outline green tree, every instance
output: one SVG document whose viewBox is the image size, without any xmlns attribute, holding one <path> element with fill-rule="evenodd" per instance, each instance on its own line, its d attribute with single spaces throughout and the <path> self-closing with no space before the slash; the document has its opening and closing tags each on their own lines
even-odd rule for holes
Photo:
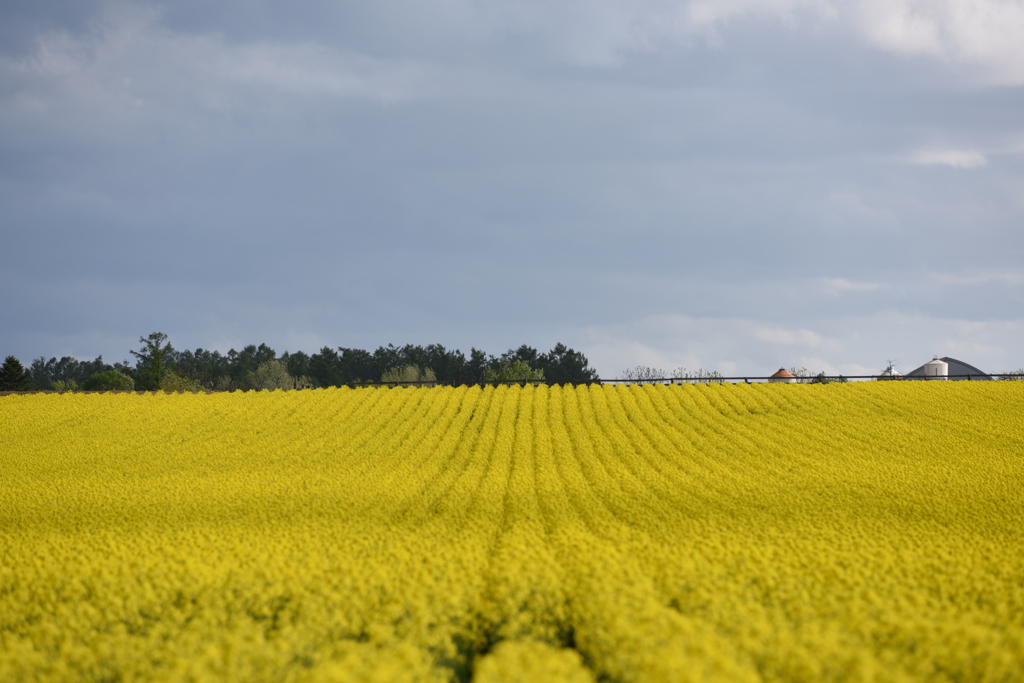
<svg viewBox="0 0 1024 683">
<path fill-rule="evenodd" d="M 337 361 L 336 368 L 338 385 L 363 380 L 371 381 L 376 379 L 379 374 L 377 370 L 374 355 L 365 350 L 339 347 L 340 355 L 336 355 Z"/>
<path fill-rule="evenodd" d="M 288 374 L 294 377 L 308 377 L 310 374 L 310 356 L 304 352 L 298 351 L 294 353 L 290 353 L 286 351 L 281 356 L 280 360 L 286 363 Z"/>
<path fill-rule="evenodd" d="M 432 370 L 436 373 L 438 380 L 443 383 L 456 382 L 461 379 L 461 369 L 466 360 L 464 354 L 458 350 L 448 350 L 441 344 L 432 344 L 422 348 L 423 355 L 421 359 L 414 362 Z"/>
<path fill-rule="evenodd" d="M 12 355 L 6 358 L 2 366 L 0 366 L 0 391 L 28 391 L 31 379 L 31 374 L 25 369 L 17 358 Z"/>
<path fill-rule="evenodd" d="M 62 393 L 72 391 L 79 391 L 79 386 L 75 380 L 71 379 L 72 380 L 56 380 L 52 382 L 50 388 L 54 391 L 60 392 Z"/>
<path fill-rule="evenodd" d="M 483 381 L 488 365 L 488 354 L 482 350 L 472 347 L 469 356 L 462 369 L 462 381 L 466 383 L 473 383 Z"/>
<path fill-rule="evenodd" d="M 417 387 L 432 387 L 436 381 L 436 375 L 433 369 L 429 368 L 421 368 L 415 365 L 407 365 L 400 368 L 396 368 L 390 369 L 384 372 L 381 379 L 382 383 L 393 386 L 401 385 L 405 385 Z"/>
<path fill-rule="evenodd" d="M 281 389 L 286 390 L 308 388 L 312 388 L 313 384 L 309 378 L 304 376 L 298 377 L 292 376 L 288 371 L 287 362 L 283 360 L 272 360 L 261 363 L 256 370 L 248 373 L 244 379 L 244 387 L 253 390 L 274 390 Z"/>
<path fill-rule="evenodd" d="M 341 366 L 341 359 L 336 351 L 329 347 L 325 346 L 317 353 L 311 355 L 309 362 L 309 373 L 316 385 L 322 387 L 341 386 L 344 382 Z"/>
<path fill-rule="evenodd" d="M 248 374 L 255 371 L 262 364 L 277 359 L 276 352 L 265 344 L 255 345 L 247 345 L 240 352 L 230 349 L 227 355 L 231 369 L 230 373 L 233 380 L 239 385 L 243 385 Z"/>
<path fill-rule="evenodd" d="M 540 355 L 533 366 L 543 370 L 547 381 L 561 384 L 568 383 L 588 383 L 596 381 L 598 377 L 597 371 L 589 366 L 589 362 L 585 355 L 569 348 L 560 342 L 548 353 Z"/>
<path fill-rule="evenodd" d="M 524 344 L 514 350 L 510 350 L 501 355 L 500 361 L 509 364 L 519 361 L 523 361 L 533 368 L 539 367 L 539 363 L 540 355 L 537 349 Z"/>
<path fill-rule="evenodd" d="M 485 368 L 484 381 L 498 383 L 519 381 L 537 383 L 544 380 L 544 371 L 532 368 L 525 360 L 516 360 L 514 361 L 499 361 L 496 368 L 492 366 Z"/>
<path fill-rule="evenodd" d="M 59 359 L 52 357 L 48 360 L 43 357 L 38 358 L 33 361 L 29 370 L 32 376 L 29 388 L 39 390 L 47 390 L 53 388 L 55 384 L 61 387 L 60 391 L 64 391 L 73 386 L 75 390 L 86 383 L 94 374 L 115 370 L 134 379 L 136 374 L 135 369 L 129 366 L 128 361 L 114 363 L 113 365 L 106 363 L 101 355 L 90 361 L 80 361 L 74 357 L 66 356 Z"/>
<path fill-rule="evenodd" d="M 400 367 L 407 364 L 403 350 L 389 343 L 386 347 L 382 346 L 377 348 L 372 355 L 374 366 L 374 370 L 373 378 L 382 377 L 384 372 L 390 369 Z"/>
<path fill-rule="evenodd" d="M 165 369 L 158 388 L 163 391 L 178 392 L 190 392 L 194 393 L 203 390 L 199 379 L 190 378 L 182 374 L 177 373 L 169 369 Z"/>
<path fill-rule="evenodd" d="M 218 380 L 225 379 L 229 374 L 231 369 L 229 365 L 227 357 L 215 350 L 213 351 L 198 348 L 194 351 L 185 350 L 177 353 L 174 362 L 176 371 L 190 378 L 198 379 L 202 386 L 209 388 L 216 386 Z"/>
<path fill-rule="evenodd" d="M 94 373 L 83 385 L 83 389 L 89 391 L 131 391 L 136 387 L 132 378 L 123 373 L 116 370 L 109 370 L 109 371 Z"/>
<path fill-rule="evenodd" d="M 142 346 L 139 351 L 131 351 L 132 355 L 136 356 L 140 387 L 149 390 L 159 389 L 166 370 L 168 356 L 175 351 L 168 341 L 167 335 L 161 332 L 155 332 L 145 337 L 140 337 L 140 342 Z"/>
<path fill-rule="evenodd" d="M 241 389 L 240 388 L 229 375 L 223 375 L 217 377 L 212 384 L 212 390 L 218 392 L 229 392 Z"/>
</svg>

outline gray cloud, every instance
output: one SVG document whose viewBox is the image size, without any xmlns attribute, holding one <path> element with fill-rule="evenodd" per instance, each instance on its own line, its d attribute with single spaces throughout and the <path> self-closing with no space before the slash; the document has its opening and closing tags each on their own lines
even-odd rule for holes
<svg viewBox="0 0 1024 683">
<path fill-rule="evenodd" d="M 737 2 L 721 3 L 297 3 L 286 8 L 260 3 L 75 4 L 63 12 L 26 4 L 3 9 L 0 60 L 0 215 L 4 354 L 124 357 L 140 334 L 163 329 L 180 348 L 267 342 L 279 349 L 433 342 L 498 351 L 524 342 L 547 348 L 560 340 L 589 354 L 606 376 L 639 362 L 730 368 L 746 373 L 815 362 L 832 369 L 873 367 L 893 354 L 969 353 L 969 362 L 1009 367 L 1021 340 L 1024 160 L 1020 52 L 1011 36 L 1021 9 L 1012 3 Z"/>
</svg>

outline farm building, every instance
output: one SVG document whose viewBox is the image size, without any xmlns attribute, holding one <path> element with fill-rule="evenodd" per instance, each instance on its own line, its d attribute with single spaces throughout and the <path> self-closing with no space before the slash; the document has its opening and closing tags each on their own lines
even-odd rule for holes
<svg viewBox="0 0 1024 683">
<path fill-rule="evenodd" d="M 993 380 L 990 375 L 969 364 L 951 357 L 944 357 L 935 359 L 947 363 L 947 375 L 949 380 Z M 928 373 L 926 369 L 929 364 L 925 364 L 907 373 L 904 377 L 906 379 L 924 379 Z"/>
<path fill-rule="evenodd" d="M 881 372 L 878 379 L 901 379 L 903 375 L 895 369 L 894 365 L 891 361 L 886 369 Z"/>
<path fill-rule="evenodd" d="M 795 383 L 797 380 L 795 376 L 783 368 L 781 368 L 769 378 L 769 382 Z"/>
</svg>

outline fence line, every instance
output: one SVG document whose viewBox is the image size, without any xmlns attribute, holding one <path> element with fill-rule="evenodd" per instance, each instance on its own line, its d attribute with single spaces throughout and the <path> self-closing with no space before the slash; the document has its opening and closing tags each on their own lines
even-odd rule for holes
<svg viewBox="0 0 1024 683">
<path fill-rule="evenodd" d="M 766 376 L 754 376 L 682 378 L 626 379 L 620 378 L 595 380 L 601 383 L 657 384 L 665 384 L 732 383 L 819 383 L 823 380 L 830 382 L 842 382 L 852 380 L 864 381 L 868 380 L 881 381 L 934 381 L 943 379 L 977 381 L 1002 380 L 1024 380 L 1024 376 L 1017 373 L 972 373 L 968 374 L 951 374 L 941 377 L 929 377 L 922 375 L 903 376 L 875 375 L 818 375 L 781 378 Z"/>
<path fill-rule="evenodd" d="M 666 385 L 679 384 L 758 384 L 762 383 L 815 384 L 825 382 L 835 382 L 875 380 L 886 382 L 908 382 L 935 381 L 941 379 L 917 375 L 892 377 L 888 375 L 814 375 L 807 377 L 796 377 L 794 382 L 782 382 L 777 378 L 769 376 L 717 377 L 670 377 L 639 379 L 628 379 L 622 378 L 585 380 L 578 382 L 560 382 L 553 380 L 414 380 L 387 382 L 347 382 L 341 386 L 355 387 L 438 386 L 482 386 L 503 384 L 524 386 L 528 384 L 542 385 L 571 384 L 662 384 Z M 1002 380 L 1024 380 L 1024 376 L 1014 373 L 973 373 L 965 375 L 945 375 L 946 379 L 975 381 Z"/>
<path fill-rule="evenodd" d="M 633 379 L 623 378 L 606 379 L 601 378 L 576 382 L 559 382 L 551 380 L 479 380 L 475 381 L 457 380 L 429 380 L 374 382 L 351 382 L 344 385 L 353 387 L 410 386 L 426 385 L 433 386 L 480 386 L 504 384 L 508 385 L 605 384 L 658 384 L 667 385 L 680 384 L 739 383 L 801 383 L 842 382 L 851 380 L 864 381 L 936 381 L 942 379 L 919 375 L 894 377 L 886 375 L 816 375 L 791 378 L 794 382 L 786 382 L 770 376 L 694 377 L 676 377 Z M 1024 380 L 1024 376 L 1017 373 L 971 373 L 969 374 L 949 374 L 944 378 L 952 380 L 982 381 L 997 380 Z"/>
</svg>

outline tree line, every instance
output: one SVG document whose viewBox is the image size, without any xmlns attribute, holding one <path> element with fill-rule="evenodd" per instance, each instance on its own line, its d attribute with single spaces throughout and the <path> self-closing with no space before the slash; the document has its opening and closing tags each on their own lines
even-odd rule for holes
<svg viewBox="0 0 1024 683">
<path fill-rule="evenodd" d="M 391 344 L 370 351 L 354 348 L 325 346 L 313 354 L 286 351 L 280 354 L 266 344 L 252 345 L 225 353 L 200 348 L 177 350 L 163 332 L 155 332 L 139 339 L 139 349 L 129 351 L 135 361 L 108 363 L 101 356 L 86 362 L 69 356 L 34 359 L 26 369 L 15 356 L 8 356 L 0 370 L 0 391 L 47 390 L 70 391 L 149 390 L 219 391 L 353 386 L 372 383 L 408 383 L 461 385 L 505 381 L 541 381 L 549 383 L 589 383 L 599 379 L 585 355 L 560 343 L 545 354 L 526 344 L 496 356 L 472 347 L 468 356 L 458 349 L 450 350 L 439 344 L 395 346 Z"/>
</svg>

